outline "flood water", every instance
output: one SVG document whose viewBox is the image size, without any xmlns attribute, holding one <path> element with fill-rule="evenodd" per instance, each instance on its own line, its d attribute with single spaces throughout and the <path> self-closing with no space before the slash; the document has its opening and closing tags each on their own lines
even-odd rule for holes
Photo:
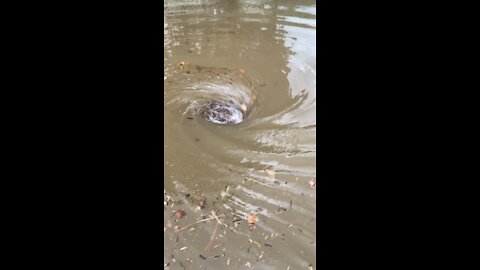
<svg viewBox="0 0 480 270">
<path fill-rule="evenodd" d="M 315 1 L 229 0 L 203 0 L 181 1 L 165 2 L 164 31 L 164 139 L 164 240 L 164 269 L 316 269 L 316 181 L 316 6 Z M 236 121 L 225 124 L 207 117 L 205 112 L 213 109 L 213 104 L 228 104 L 229 114 Z"/>
</svg>

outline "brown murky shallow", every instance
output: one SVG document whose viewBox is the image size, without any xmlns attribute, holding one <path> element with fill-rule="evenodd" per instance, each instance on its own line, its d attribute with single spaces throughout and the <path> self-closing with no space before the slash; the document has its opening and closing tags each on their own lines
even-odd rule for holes
<svg viewBox="0 0 480 270">
<path fill-rule="evenodd" d="M 165 269 L 316 269 L 316 169 L 315 165 L 316 153 L 316 53 L 315 49 L 316 17 L 316 1 L 300 1 L 194 0 L 187 3 L 183 1 L 169 1 L 165 4 L 164 33 L 165 72 L 164 77 L 164 110 L 165 114 L 164 171 Z M 239 124 L 220 125 L 207 121 L 202 113 L 211 100 L 233 103 L 245 117 Z"/>
</svg>

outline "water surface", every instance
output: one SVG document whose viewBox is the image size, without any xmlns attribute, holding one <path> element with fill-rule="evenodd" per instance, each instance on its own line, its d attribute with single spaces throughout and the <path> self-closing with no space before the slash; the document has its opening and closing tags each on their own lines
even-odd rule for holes
<svg viewBox="0 0 480 270">
<path fill-rule="evenodd" d="M 242 1 L 198 0 L 194 1 L 168 1 L 165 5 L 164 30 L 164 103 L 165 119 L 164 166 L 165 200 L 164 212 L 165 226 L 165 269 L 315 269 L 317 264 L 315 256 L 316 242 L 315 176 L 316 142 L 316 43 L 316 1 Z M 241 111 L 249 111 L 239 124 L 219 125 L 205 120 L 200 112 L 211 99 L 236 102 Z"/>
</svg>

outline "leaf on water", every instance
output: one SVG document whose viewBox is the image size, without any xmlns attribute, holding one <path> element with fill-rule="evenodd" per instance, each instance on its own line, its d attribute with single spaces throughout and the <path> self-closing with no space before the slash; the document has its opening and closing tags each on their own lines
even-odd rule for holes
<svg viewBox="0 0 480 270">
<path fill-rule="evenodd" d="M 186 215 L 186 212 L 183 210 L 177 210 L 176 212 L 175 210 L 175 215 L 177 219 L 181 218 Z"/>
<path fill-rule="evenodd" d="M 206 199 L 205 197 L 201 197 L 199 203 L 200 208 L 203 209 L 205 208 L 206 203 Z"/>
<path fill-rule="evenodd" d="M 247 218 L 248 224 L 253 224 L 258 221 L 258 218 L 256 214 L 252 214 Z"/>
<path fill-rule="evenodd" d="M 240 106 L 243 111 L 246 112 L 247 111 L 247 107 L 246 104 L 243 104 Z"/>
<path fill-rule="evenodd" d="M 264 170 L 266 174 L 267 173 L 272 180 L 275 180 L 275 172 L 273 170 L 266 169 Z"/>
</svg>

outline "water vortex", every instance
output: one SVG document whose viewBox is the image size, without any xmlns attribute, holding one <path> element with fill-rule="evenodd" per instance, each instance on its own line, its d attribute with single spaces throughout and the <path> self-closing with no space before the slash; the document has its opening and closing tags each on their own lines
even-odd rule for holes
<svg viewBox="0 0 480 270">
<path fill-rule="evenodd" d="M 189 115 L 198 116 L 210 122 L 217 124 L 237 124 L 242 122 L 249 117 L 252 111 L 255 99 L 254 85 L 245 75 L 242 69 L 236 70 L 232 70 L 225 68 L 218 68 L 201 66 L 182 63 L 173 68 L 166 69 L 164 78 L 165 82 L 165 87 L 164 92 L 166 96 L 167 104 L 174 102 L 183 109 L 183 113 Z"/>
</svg>

